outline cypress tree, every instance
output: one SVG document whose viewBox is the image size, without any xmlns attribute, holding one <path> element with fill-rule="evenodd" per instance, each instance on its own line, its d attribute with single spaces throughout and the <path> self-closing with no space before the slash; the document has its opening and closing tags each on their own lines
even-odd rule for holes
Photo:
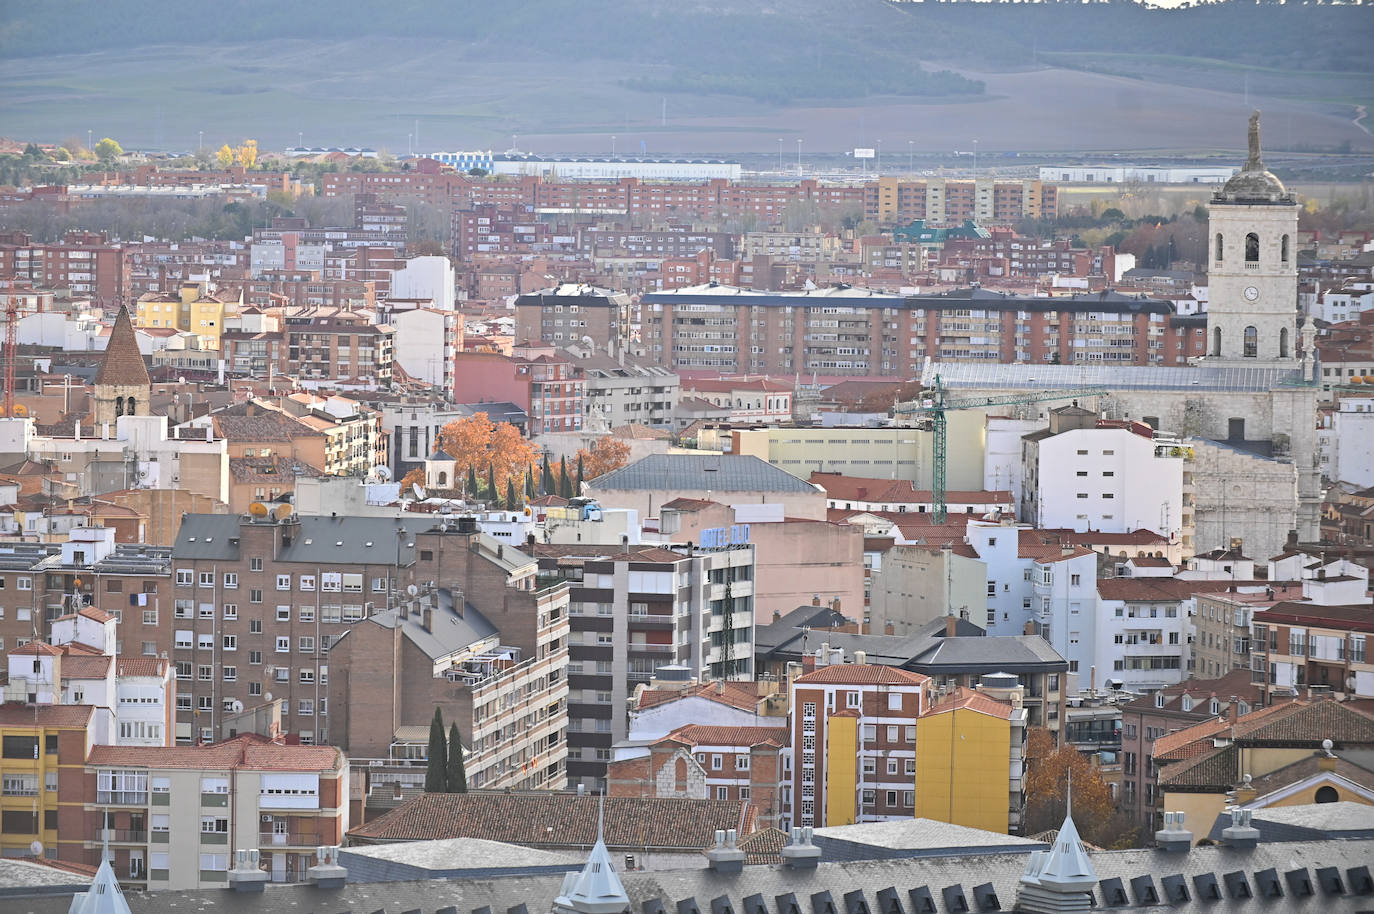
<svg viewBox="0 0 1374 914">
<path fill-rule="evenodd" d="M 494 472 L 494 465 L 489 461 L 487 485 L 489 501 L 494 504 L 498 504 L 499 500 Z"/>
<path fill-rule="evenodd" d="M 477 498 L 479 490 L 474 466 L 470 466 L 468 472 L 468 490 L 466 494 L 469 498 Z"/>
<path fill-rule="evenodd" d="M 571 498 L 573 495 L 571 483 L 566 463 L 566 457 L 560 457 L 559 484 L 559 494 L 565 498 Z"/>
<path fill-rule="evenodd" d="M 548 455 L 546 451 L 543 457 L 542 467 L 541 494 L 556 494 L 556 490 L 554 484 Z"/>
<path fill-rule="evenodd" d="M 577 493 L 580 494 L 584 476 L 583 455 L 580 450 L 577 456 L 576 471 L 576 485 Z"/>
<path fill-rule="evenodd" d="M 436 706 L 430 729 L 427 758 L 427 765 L 425 781 L 425 792 L 436 793 L 446 792 L 448 768 L 444 726 L 441 710 Z"/>
<path fill-rule="evenodd" d="M 527 502 L 535 497 L 534 481 L 531 467 L 527 465 L 526 470 L 524 487 L 525 489 L 525 499 Z"/>
<path fill-rule="evenodd" d="M 506 502 L 505 506 L 507 510 L 514 510 L 517 506 L 517 500 L 513 477 L 508 477 L 506 483 Z"/>
<path fill-rule="evenodd" d="M 449 734 L 446 781 L 447 793 L 466 793 L 467 789 L 463 752 L 456 721 L 450 725 Z"/>
</svg>

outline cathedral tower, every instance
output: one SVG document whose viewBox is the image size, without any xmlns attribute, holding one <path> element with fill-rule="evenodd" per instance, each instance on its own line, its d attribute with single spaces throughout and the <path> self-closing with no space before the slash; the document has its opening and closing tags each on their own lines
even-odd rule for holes
<svg viewBox="0 0 1374 914">
<path fill-rule="evenodd" d="M 1260 150 L 1259 111 L 1250 117 L 1248 158 L 1243 169 L 1229 180 L 1213 197 L 1209 211 L 1208 332 L 1207 349 L 1209 362 L 1248 365 L 1296 362 L 1297 304 L 1298 274 L 1296 252 L 1299 205 L 1276 176 L 1265 169 Z"/>
<path fill-rule="evenodd" d="M 127 310 L 122 305 L 106 347 L 104 360 L 96 377 L 94 387 L 94 405 L 92 417 L 97 429 L 107 422 L 113 427 L 120 416 L 131 415 L 149 416 L 149 399 L 151 392 L 151 380 Z"/>
</svg>

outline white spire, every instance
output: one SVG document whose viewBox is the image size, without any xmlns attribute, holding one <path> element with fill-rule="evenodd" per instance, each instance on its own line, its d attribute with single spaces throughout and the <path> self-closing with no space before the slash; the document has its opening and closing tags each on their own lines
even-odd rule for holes
<svg viewBox="0 0 1374 914">
<path fill-rule="evenodd" d="M 73 896 L 69 914 L 131 914 L 129 906 L 123 895 L 106 855 L 102 852 L 102 860 L 89 890 L 84 893 L 78 893 Z"/>
<path fill-rule="evenodd" d="M 565 879 L 562 893 L 554 900 L 554 911 L 575 914 L 622 914 L 629 909 L 630 901 L 620 880 L 614 870 L 610 855 L 604 843 L 604 793 L 599 800 L 598 817 L 598 838 L 581 873 L 574 876 L 570 873 Z"/>
<path fill-rule="evenodd" d="M 1053 890 L 1068 892 L 1089 890 L 1097 881 L 1097 876 L 1076 828 L 1072 816 L 1072 787 L 1070 770 L 1068 781 L 1066 817 L 1059 830 L 1053 846 L 1044 859 L 1037 877 L 1040 884 Z"/>
</svg>

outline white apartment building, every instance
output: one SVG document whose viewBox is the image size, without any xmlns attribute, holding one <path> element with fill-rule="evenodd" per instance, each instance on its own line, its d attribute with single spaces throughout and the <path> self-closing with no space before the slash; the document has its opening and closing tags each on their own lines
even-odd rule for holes
<svg viewBox="0 0 1374 914">
<path fill-rule="evenodd" d="M 421 307 L 412 309 L 392 311 L 386 322 L 394 328 L 393 349 L 393 360 L 413 379 L 436 386 L 450 396 L 454 388 L 454 364 L 461 336 L 461 317 L 453 310 L 443 310 L 437 307 Z"/>
<path fill-rule="evenodd" d="M 1050 428 L 1023 437 L 1021 519 L 1038 527 L 1123 533 L 1143 529 L 1160 532 L 1175 542 L 1191 534 L 1191 511 L 1184 501 L 1185 463 L 1189 450 L 1178 441 L 1156 438 L 1148 424 L 1099 420 L 1093 412 L 1073 405 L 1051 411 Z"/>
<path fill-rule="evenodd" d="M 1374 486 L 1374 396 L 1341 397 L 1333 411 L 1323 414 L 1317 434 L 1318 456 L 1323 477 L 1334 482 L 1342 482 L 1364 487 Z"/>
</svg>

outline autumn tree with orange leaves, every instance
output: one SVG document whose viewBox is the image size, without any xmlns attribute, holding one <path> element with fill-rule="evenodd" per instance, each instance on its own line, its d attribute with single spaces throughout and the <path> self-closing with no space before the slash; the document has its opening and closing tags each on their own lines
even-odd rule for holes
<svg viewBox="0 0 1374 914">
<path fill-rule="evenodd" d="M 627 464 L 631 450 L 628 443 L 608 436 L 602 436 L 593 443 L 590 449 L 580 449 L 577 454 L 576 466 L 581 467 L 581 477 L 583 481 L 590 480 L 620 468 Z"/>
<path fill-rule="evenodd" d="M 457 464 L 454 479 L 462 479 L 474 473 L 486 481 L 489 474 L 494 477 L 496 492 L 504 491 L 507 478 L 523 487 L 526 471 L 536 463 L 537 453 L 533 445 L 523 437 L 515 426 L 507 422 L 493 423 L 485 413 L 477 412 L 473 416 L 447 423 L 440 431 L 439 447 L 454 458 Z"/>
<path fill-rule="evenodd" d="M 1028 732 L 1025 752 L 1028 770 L 1025 781 L 1027 799 L 1022 833 L 1029 835 L 1056 828 L 1062 824 L 1068 806 L 1068 789 L 1071 772 L 1073 819 L 1084 840 L 1102 847 L 1131 846 L 1135 837 L 1134 829 L 1124 815 L 1118 814 L 1110 789 L 1088 756 L 1068 744 L 1053 749 L 1053 736 L 1041 727 Z"/>
</svg>

